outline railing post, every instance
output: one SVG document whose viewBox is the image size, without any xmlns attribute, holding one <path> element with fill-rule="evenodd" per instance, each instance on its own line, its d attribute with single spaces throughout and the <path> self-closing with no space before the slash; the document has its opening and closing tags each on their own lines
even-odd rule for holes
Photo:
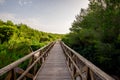
<svg viewBox="0 0 120 80">
<path fill-rule="evenodd" d="M 90 80 L 95 80 L 94 76 L 93 71 L 92 72 L 89 68 Z"/>
<path fill-rule="evenodd" d="M 44 63 L 44 57 L 42 57 L 42 63 Z"/>
<path fill-rule="evenodd" d="M 76 70 L 74 66 L 73 67 L 73 72 L 74 80 L 76 75 Z"/>
<path fill-rule="evenodd" d="M 16 73 L 14 69 L 13 68 L 10 72 L 9 70 L 7 77 L 6 76 L 5 80 L 16 80 Z"/>
<path fill-rule="evenodd" d="M 40 62 L 39 60 L 40 66 L 42 63 L 42 58 L 40 58 Z"/>
<path fill-rule="evenodd" d="M 35 76 L 37 69 L 37 63 L 36 63 L 33 68 L 33 73 Z M 37 57 L 36 59 L 34 55 L 33 57 L 33 62 L 37 60 Z M 40 55 L 40 54 L 39 53 L 39 55 Z M 39 56 L 38 55 L 38 57 L 39 57 Z"/>
<path fill-rule="evenodd" d="M 39 55 L 40 57 L 43 52 L 41 49 L 39 52 Z"/>
<path fill-rule="evenodd" d="M 33 63 L 35 58 L 34 59 L 34 54 L 31 58 L 27 67 L 28 67 Z"/>
<path fill-rule="evenodd" d="M 34 66 L 33 74 L 35 75 L 37 70 L 37 62 Z"/>
<path fill-rule="evenodd" d="M 68 65 L 71 71 L 71 62 L 69 58 L 68 57 L 68 62 L 69 60 Z"/>
</svg>

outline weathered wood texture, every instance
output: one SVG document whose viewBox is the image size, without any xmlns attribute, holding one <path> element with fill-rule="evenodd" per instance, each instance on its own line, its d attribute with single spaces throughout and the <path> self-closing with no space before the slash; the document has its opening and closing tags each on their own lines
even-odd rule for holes
<svg viewBox="0 0 120 80">
<path fill-rule="evenodd" d="M 68 65 L 73 79 L 76 80 L 116 80 L 114 79 L 104 72 L 97 67 L 89 61 L 83 57 L 78 53 L 74 51 L 74 50 L 70 48 L 62 42 L 61 41 L 61 45 L 64 51 L 66 57 L 67 65 Z"/>
<path fill-rule="evenodd" d="M 6 66 L 1 69 L 0 68 L 0 80 L 2 79 L 3 80 L 4 80 L 5 77 L 5 80 L 23 80 L 27 78 L 29 78 L 33 79 L 34 75 L 36 75 L 37 72 L 39 68 L 37 65 L 41 65 L 46 60 L 46 56 L 47 57 L 50 50 L 53 46 L 55 43 L 56 42 L 53 42 L 39 49 L 34 52 L 31 53 L 16 61 Z M 23 70 L 19 68 L 19 70 L 15 68 L 19 66 L 18 65 L 22 64 L 22 62 L 26 62 L 24 61 L 29 60 L 30 58 L 30 60 L 27 67 L 26 66 L 26 70 Z M 31 69 L 33 72 L 31 75 L 29 72 Z M 16 74 L 20 74 L 20 76 L 16 76 Z M 6 74 L 6 76 L 3 75 Z"/>
<path fill-rule="evenodd" d="M 104 72 L 97 67 L 89 61 L 73 50 L 66 45 L 62 42 L 61 41 L 57 41 L 56 43 L 54 42 L 36 51 L 31 53 L 20 59 L 16 61 L 1 69 L 0 69 L 0 80 L 4 80 L 4 78 L 1 78 L 3 76 L 5 77 L 5 80 L 34 80 L 32 79 L 37 80 L 114 80 L 114 79 Z M 29 60 L 28 63 L 28 67 L 27 65 L 26 70 L 24 70 L 20 68 L 18 68 L 18 65 L 23 64 L 21 63 L 27 61 L 25 60 Z M 18 73 L 21 76 L 17 76 Z"/>
<path fill-rule="evenodd" d="M 41 69 L 39 70 L 37 76 L 36 74 L 36 79 L 33 80 L 72 80 L 72 78 L 70 74 L 69 70 L 66 63 L 65 56 L 59 42 L 57 42 L 51 50 L 49 55 L 44 64 L 43 64 Z"/>
</svg>

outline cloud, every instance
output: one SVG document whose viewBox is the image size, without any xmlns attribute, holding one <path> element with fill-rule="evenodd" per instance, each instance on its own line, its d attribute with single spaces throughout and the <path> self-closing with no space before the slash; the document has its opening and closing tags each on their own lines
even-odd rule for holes
<svg viewBox="0 0 120 80">
<path fill-rule="evenodd" d="M 22 6 L 32 4 L 32 1 L 30 0 L 19 0 L 19 2 L 18 2 L 20 6 Z"/>
<path fill-rule="evenodd" d="M 7 13 L 0 13 L 0 19 L 4 20 L 5 21 L 11 19 L 9 20 L 14 20 L 15 18 L 15 16 L 14 18 L 15 14 Z"/>
<path fill-rule="evenodd" d="M 62 27 L 59 27 L 54 24 L 49 24 L 51 23 L 47 24 L 44 22 L 38 17 L 30 17 L 26 18 L 22 16 L 19 16 L 15 14 L 11 13 L 0 13 L 0 19 L 2 19 L 4 21 L 10 20 L 16 24 L 20 24 L 21 23 L 25 24 L 34 29 L 35 29 L 46 32 L 60 33 L 65 33 L 67 31 L 68 33 L 67 29 L 63 29 Z M 64 25 L 60 25 L 58 26 L 62 26 Z"/>
<path fill-rule="evenodd" d="M 31 27 L 32 28 L 39 30 L 44 30 L 45 32 L 45 27 L 47 26 L 43 25 L 42 24 L 40 21 L 40 18 L 35 17 L 29 18 L 25 18 L 21 16 L 21 18 L 19 15 L 19 18 L 16 14 L 8 13 L 0 13 L 0 19 L 2 19 L 4 21 L 10 20 L 16 24 L 18 24 L 22 23 L 27 25 Z"/>
<path fill-rule="evenodd" d="M 3 4 L 5 1 L 6 0 L 0 0 L 0 4 Z"/>
<path fill-rule="evenodd" d="M 18 17 L 16 14 L 8 13 L 0 13 L 0 19 L 4 20 L 2 21 L 12 20 L 13 22 L 19 24 L 17 23 L 22 23 L 26 24 L 30 26 L 32 26 L 36 24 L 36 25 L 41 23 L 38 21 L 40 21 L 39 18 L 25 18 L 21 16 Z"/>
</svg>

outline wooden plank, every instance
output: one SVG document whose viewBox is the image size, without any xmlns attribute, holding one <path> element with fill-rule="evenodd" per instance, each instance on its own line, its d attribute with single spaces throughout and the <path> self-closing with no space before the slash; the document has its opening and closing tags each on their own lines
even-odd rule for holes
<svg viewBox="0 0 120 80">
<path fill-rule="evenodd" d="M 45 62 L 45 63 L 42 68 L 42 70 L 41 68 L 36 76 L 36 79 L 33 80 L 72 80 L 72 78 L 69 71 L 65 60 L 65 56 L 59 42 L 57 42 L 51 50 L 49 55 Z"/>
</svg>

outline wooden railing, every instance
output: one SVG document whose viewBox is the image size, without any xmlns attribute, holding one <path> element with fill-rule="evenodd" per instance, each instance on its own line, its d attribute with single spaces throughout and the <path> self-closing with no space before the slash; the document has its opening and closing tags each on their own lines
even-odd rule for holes
<svg viewBox="0 0 120 80">
<path fill-rule="evenodd" d="M 52 48 L 55 43 L 56 42 L 53 42 L 47 45 L 48 46 L 43 47 L 36 51 L 31 53 L 20 59 L 12 63 L 7 66 L 3 67 L 5 68 L 0 69 L 0 80 L 22 80 L 20 79 L 24 80 L 29 79 L 29 80 L 33 80 L 33 79 L 37 72 L 40 67 L 41 64 L 45 62 L 43 61 L 45 61 L 47 56 L 48 56 L 49 50 Z M 28 64 L 26 68 L 26 70 L 21 69 L 23 68 L 17 67 L 24 62 L 26 61 L 28 62 Z M 30 74 L 30 70 L 32 71 Z M 30 61 L 27 61 L 28 59 Z M 5 78 L 5 79 L 2 78 L 6 77 Z"/>
<path fill-rule="evenodd" d="M 73 80 L 116 80 L 114 79 L 104 72 L 97 67 L 89 61 L 73 50 L 66 45 L 61 41 L 61 45 L 64 51 L 66 58 L 67 64 L 71 73 Z"/>
</svg>

